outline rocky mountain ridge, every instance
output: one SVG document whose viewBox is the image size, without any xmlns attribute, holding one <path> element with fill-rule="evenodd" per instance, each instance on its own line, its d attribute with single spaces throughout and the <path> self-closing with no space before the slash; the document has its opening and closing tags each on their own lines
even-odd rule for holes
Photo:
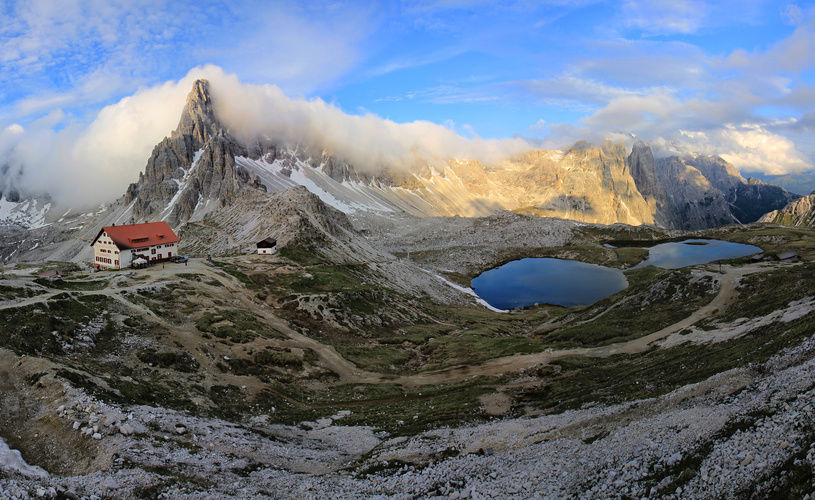
<svg viewBox="0 0 815 500">
<path fill-rule="evenodd" d="M 408 171 L 383 168 L 372 170 L 351 165 L 325 151 L 314 151 L 261 136 L 247 146 L 232 136 L 218 120 L 215 106 L 210 97 L 206 81 L 196 81 L 176 130 L 156 147 L 142 175 L 127 191 L 125 204 L 133 203 L 134 220 L 163 219 L 176 226 L 190 220 L 201 220 L 209 214 L 234 202 L 239 191 L 247 187 L 276 192 L 303 184 L 326 203 L 343 211 L 405 212 L 420 217 L 452 216 L 483 217 L 509 210 L 532 215 L 603 224 L 652 224 L 671 229 L 695 230 L 727 224 L 751 222 L 770 210 L 780 208 L 797 196 L 777 187 L 746 181 L 731 164 L 716 156 L 691 155 L 655 160 L 648 144 L 638 140 L 627 155 L 624 143 L 589 144 L 582 141 L 563 151 L 532 150 L 490 166 L 471 159 L 455 159 L 418 165 Z"/>
<path fill-rule="evenodd" d="M 797 227 L 815 227 L 815 193 L 793 201 L 780 210 L 775 210 L 764 215 L 759 221 Z"/>
<path fill-rule="evenodd" d="M 216 216 L 221 210 L 254 210 L 252 202 L 239 202 L 245 195 L 248 201 L 303 185 L 323 204 L 355 217 L 356 229 L 365 230 L 381 224 L 374 218 L 415 217 L 489 217 L 509 211 L 525 215 L 603 224 L 652 225 L 670 229 L 693 230 L 756 220 L 761 214 L 783 207 L 795 196 L 782 189 L 742 178 L 732 166 L 720 158 L 692 155 L 656 160 L 649 146 L 638 140 L 627 155 L 625 144 L 608 141 L 600 146 L 581 142 L 560 151 L 532 150 L 493 164 L 457 159 L 417 165 L 411 171 L 381 169 L 374 172 L 351 165 L 327 151 L 310 149 L 263 137 L 244 143 L 232 136 L 218 118 L 206 81 L 198 80 L 192 88 L 176 129 L 156 146 L 137 182 L 131 184 L 122 198 L 112 204 L 80 214 L 72 212 L 46 225 L 44 207 L 22 199 L 16 202 L 0 201 L 0 216 L 6 214 L 7 225 L 0 254 L 4 260 L 54 258 L 76 261 L 89 258 L 88 244 L 94 230 L 104 224 L 165 220 L 177 229 Z M 243 237 L 230 239 L 229 252 L 255 244 L 248 232 Z M 219 230 L 243 235 L 245 231 L 231 226 Z M 239 215 L 223 214 L 222 221 L 243 219 Z M 17 234 L 37 226 L 37 231 Z"/>
<path fill-rule="evenodd" d="M 139 180 L 129 186 L 125 195 L 125 204 L 132 204 L 132 215 L 137 220 L 149 220 L 159 217 L 175 226 L 190 219 L 201 201 L 215 202 L 215 209 L 234 203 L 238 191 L 253 180 L 247 171 L 236 166 L 235 157 L 248 155 L 247 148 L 231 137 L 215 117 L 206 81 L 198 79 L 189 95 L 177 128 L 171 134 L 155 147 L 143 173 L 139 174 Z"/>
</svg>

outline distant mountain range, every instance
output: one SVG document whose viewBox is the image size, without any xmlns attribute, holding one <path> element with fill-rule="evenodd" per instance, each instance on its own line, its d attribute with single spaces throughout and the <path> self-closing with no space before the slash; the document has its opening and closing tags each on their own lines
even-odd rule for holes
<svg viewBox="0 0 815 500">
<path fill-rule="evenodd" d="M 567 149 L 555 151 L 535 150 L 519 154 L 493 165 L 467 159 L 426 162 L 412 169 L 372 168 L 352 165 L 324 150 L 312 150 L 269 137 L 259 137 L 248 143 L 233 137 L 217 118 L 206 80 L 198 80 L 188 96 L 177 128 L 155 147 L 144 170 L 119 201 L 92 213 L 64 215 L 56 221 L 47 197 L 22 197 L 10 188 L 0 195 L 0 219 L 9 227 L 20 229 L 42 227 L 48 221 L 63 223 L 61 230 L 82 231 L 86 224 L 165 220 L 177 228 L 189 222 L 200 222 L 233 205 L 247 192 L 272 194 L 302 185 L 326 204 L 346 214 L 362 212 L 384 215 L 398 213 L 421 217 L 454 216 L 488 216 L 507 211 L 534 216 L 559 218 L 589 223 L 642 225 L 651 224 L 670 229 L 695 230 L 735 223 L 749 223 L 774 210 L 780 210 L 800 196 L 755 179 L 744 179 L 733 166 L 717 156 L 689 155 L 655 159 L 648 144 L 636 142 L 629 153 L 623 143 L 588 144 L 582 141 Z M 56 225 L 47 239 L 58 240 Z M 241 203 L 241 210 L 253 209 Z"/>
<path fill-rule="evenodd" d="M 563 151 L 531 151 L 511 157 L 496 165 L 484 165 L 474 160 L 456 159 L 422 166 L 411 172 L 384 168 L 372 171 L 355 167 L 325 151 L 311 151 L 264 136 L 247 145 L 232 137 L 216 118 L 205 81 L 197 81 L 189 96 L 178 128 L 155 148 L 144 173 L 127 191 L 125 203 L 131 205 L 135 220 L 160 219 L 175 225 L 191 220 L 201 220 L 214 210 L 229 205 L 244 187 L 276 192 L 302 184 L 328 204 L 348 213 L 361 210 L 385 213 L 397 211 L 419 216 L 484 216 L 507 210 L 536 215 L 596 223 L 654 224 L 671 229 L 700 229 L 732 223 L 749 223 L 799 197 L 782 188 L 743 178 L 733 166 L 716 156 L 693 155 L 655 160 L 648 145 L 638 141 L 628 156 L 623 144 L 590 145 L 582 141 Z"/>
<path fill-rule="evenodd" d="M 791 192 L 804 196 L 811 194 L 815 191 L 815 171 L 801 173 L 778 175 L 754 174 L 756 178 L 766 183 L 780 186 Z"/>
</svg>

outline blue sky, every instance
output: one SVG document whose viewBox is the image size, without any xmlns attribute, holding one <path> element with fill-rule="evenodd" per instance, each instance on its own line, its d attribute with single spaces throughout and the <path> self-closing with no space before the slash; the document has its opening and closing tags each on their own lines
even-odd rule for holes
<svg viewBox="0 0 815 500">
<path fill-rule="evenodd" d="M 182 80 L 197 68 L 212 64 L 248 85 L 277 85 L 290 99 L 321 100 L 351 116 L 370 114 L 399 123 L 421 120 L 438 124 L 467 138 L 525 138 L 533 147 L 562 148 L 578 140 L 624 139 L 630 145 L 632 134 L 649 141 L 660 154 L 691 152 L 721 154 L 744 172 L 780 173 L 812 170 L 815 150 L 815 1 L 567 0 L 534 1 L 426 0 L 407 2 L 346 2 L 68 1 L 29 0 L 0 2 L 0 154 L 36 169 L 54 156 L 27 155 L 23 136 L 36 137 L 41 147 L 65 148 L 72 138 L 88 134 L 106 107 L 122 107 L 131 96 Z"/>
</svg>

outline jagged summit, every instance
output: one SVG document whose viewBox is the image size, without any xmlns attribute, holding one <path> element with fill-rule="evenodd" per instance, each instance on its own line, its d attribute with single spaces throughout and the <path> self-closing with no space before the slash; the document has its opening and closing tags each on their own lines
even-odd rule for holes
<svg viewBox="0 0 815 500">
<path fill-rule="evenodd" d="M 302 185 L 340 211 L 403 212 L 419 216 L 487 216 L 505 210 L 592 223 L 654 224 L 672 229 L 697 229 L 738 222 L 752 222 L 768 211 L 786 206 L 792 196 L 779 188 L 749 184 L 732 165 L 720 158 L 695 155 L 656 160 L 648 144 L 638 139 L 628 155 L 624 143 L 608 140 L 599 145 L 581 141 L 562 151 L 530 150 L 493 165 L 484 165 L 473 159 L 452 159 L 431 164 L 418 162 L 409 169 L 382 168 L 374 172 L 346 162 L 324 150 L 283 143 L 259 135 L 248 144 L 232 136 L 219 120 L 207 80 L 196 80 L 189 94 L 176 129 L 155 148 L 139 181 L 128 188 L 125 202 L 132 205 L 131 214 L 136 221 L 165 220 L 173 226 L 192 220 L 200 220 L 234 203 L 242 189 L 260 188 L 271 193 Z"/>
<path fill-rule="evenodd" d="M 179 123 L 173 135 L 189 136 L 193 139 L 195 147 L 199 148 L 213 136 L 222 135 L 223 127 L 217 119 L 212 106 L 212 100 L 209 93 L 209 81 L 200 79 L 194 82 L 193 87 L 187 98 Z"/>
<path fill-rule="evenodd" d="M 188 96 L 177 129 L 155 147 L 143 173 L 138 182 L 130 185 L 127 191 L 125 201 L 133 204 L 132 210 L 133 218 L 137 220 L 161 219 L 175 225 L 190 219 L 197 208 L 216 209 L 231 204 L 241 187 L 251 182 L 251 177 L 245 169 L 236 166 L 235 156 L 246 155 L 246 148 L 226 132 L 216 117 L 206 80 L 197 80 Z"/>
</svg>

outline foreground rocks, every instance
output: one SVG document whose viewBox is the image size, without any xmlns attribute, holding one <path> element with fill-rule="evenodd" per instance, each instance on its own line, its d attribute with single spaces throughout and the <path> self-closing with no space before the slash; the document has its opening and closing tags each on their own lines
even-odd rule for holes
<svg viewBox="0 0 815 500">
<path fill-rule="evenodd" d="M 98 426 L 101 445 L 114 457 L 109 468 L 78 476 L 28 477 L 9 467 L 0 472 L 0 498 L 108 497 L 135 498 L 150 492 L 161 498 L 245 498 L 269 496 L 293 498 L 428 497 L 473 498 L 707 498 L 787 496 L 794 486 L 800 497 L 811 492 L 815 452 L 815 339 L 761 364 L 732 370 L 657 398 L 603 408 L 589 408 L 556 415 L 508 419 L 470 427 L 437 429 L 412 437 L 391 437 L 368 428 L 341 426 L 345 411 L 329 419 L 293 426 L 275 425 L 269 416 L 255 417 L 241 425 L 143 406 L 123 408 L 104 405 L 79 392 L 50 410 L 68 428 Z"/>
</svg>

